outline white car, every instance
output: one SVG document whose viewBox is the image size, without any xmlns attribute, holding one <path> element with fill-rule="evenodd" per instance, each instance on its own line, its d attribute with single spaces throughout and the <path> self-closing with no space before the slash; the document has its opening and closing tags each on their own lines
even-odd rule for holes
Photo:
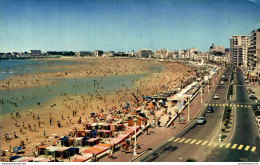
<svg viewBox="0 0 260 165">
<path fill-rule="evenodd" d="M 205 124 L 206 122 L 206 121 L 205 117 L 199 117 L 196 122 L 198 124 Z"/>
<path fill-rule="evenodd" d="M 214 97 L 214 99 L 219 99 L 219 94 L 215 94 Z"/>
<path fill-rule="evenodd" d="M 222 81 L 221 80 L 220 85 L 224 85 L 224 81 Z"/>
<path fill-rule="evenodd" d="M 223 78 L 225 78 L 224 74 L 222 77 Z"/>
</svg>

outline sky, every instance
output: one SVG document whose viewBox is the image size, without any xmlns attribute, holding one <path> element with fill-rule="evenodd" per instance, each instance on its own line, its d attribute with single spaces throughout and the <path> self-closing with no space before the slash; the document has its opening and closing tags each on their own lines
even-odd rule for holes
<svg viewBox="0 0 260 165">
<path fill-rule="evenodd" d="M 260 28 L 260 0 L 0 0 L 0 52 L 20 52 L 33 50 L 52 51 L 92 51 L 96 50 L 111 51 L 136 51 L 139 49 L 150 49 L 154 50 L 162 48 L 173 50 L 186 49 L 194 47 L 201 51 L 208 51 L 212 43 L 229 48 L 229 38 L 233 35 L 249 35 L 251 31 Z"/>
</svg>

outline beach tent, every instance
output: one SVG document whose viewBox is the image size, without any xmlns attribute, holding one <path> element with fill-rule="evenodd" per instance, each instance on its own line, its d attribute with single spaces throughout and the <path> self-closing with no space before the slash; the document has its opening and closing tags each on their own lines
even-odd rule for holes
<svg viewBox="0 0 260 165">
<path fill-rule="evenodd" d="M 17 146 L 13 148 L 13 152 L 17 152 L 23 149 L 22 148 L 21 146 Z"/>
<path fill-rule="evenodd" d="M 99 143 L 99 139 L 97 138 L 91 138 L 87 140 L 89 146 L 93 146 Z"/>
<path fill-rule="evenodd" d="M 62 147 L 54 146 L 50 146 L 48 147 L 47 147 L 45 151 L 45 155 L 52 155 L 50 156 L 55 157 L 55 153 L 56 155 L 55 151 L 60 148 Z"/>
<path fill-rule="evenodd" d="M 75 146 L 82 146 L 82 141 L 83 137 L 79 137 L 75 139 L 74 147 Z"/>
<path fill-rule="evenodd" d="M 70 137 L 65 136 L 57 140 L 60 140 L 61 142 L 61 146 L 67 146 L 68 148 L 69 144 L 69 139 Z"/>
<path fill-rule="evenodd" d="M 145 107 L 149 110 L 154 110 L 155 109 L 155 105 L 151 102 L 149 102 L 147 107 Z"/>
<path fill-rule="evenodd" d="M 97 136 L 97 130 L 91 130 L 90 133 L 90 137 L 92 138 L 96 138 Z"/>
<path fill-rule="evenodd" d="M 137 118 L 137 122 L 136 125 L 138 126 L 142 126 L 140 125 L 144 126 L 147 125 L 147 119 L 143 117 L 138 116 L 135 118 Z M 135 125 L 134 122 L 133 118 L 132 118 L 128 120 L 128 126 L 134 126 Z"/>
<path fill-rule="evenodd" d="M 78 148 L 70 147 L 72 148 L 68 148 L 68 149 L 64 151 L 67 151 L 69 154 L 69 156 L 72 156 L 78 153 L 79 153 L 79 148 Z"/>
<path fill-rule="evenodd" d="M 88 144 L 87 140 L 91 139 L 87 137 L 84 137 L 82 140 L 82 146 L 87 146 Z"/>
<path fill-rule="evenodd" d="M 110 130 L 98 130 L 98 133 L 102 136 L 100 137 L 108 138 L 106 137 L 111 137 L 112 135 L 112 131 Z"/>
<path fill-rule="evenodd" d="M 68 144 L 69 146 L 74 145 L 75 139 L 74 137 L 70 137 L 68 140 Z"/>
<path fill-rule="evenodd" d="M 116 124 L 110 124 L 110 129 L 111 131 L 115 131 L 116 129 Z"/>
<path fill-rule="evenodd" d="M 124 124 L 117 124 L 117 128 L 116 126 L 117 130 L 117 131 L 121 131 L 124 130 Z"/>
<path fill-rule="evenodd" d="M 49 146 L 45 145 L 40 145 L 42 146 L 38 146 L 38 155 L 44 155 L 45 151 L 45 149 Z"/>
<path fill-rule="evenodd" d="M 77 130 L 77 136 L 79 137 L 84 137 L 85 135 L 85 131 L 84 133 L 85 130 L 84 129 L 81 129 Z M 84 135 L 84 136 L 83 136 L 83 135 Z"/>
<path fill-rule="evenodd" d="M 55 156 L 57 157 L 61 157 L 66 158 L 69 156 L 68 152 L 66 150 L 70 147 L 62 147 L 56 150 L 56 152 L 57 152 Z"/>
<path fill-rule="evenodd" d="M 16 156 L 11 156 L 10 158 L 10 162 L 12 162 L 16 159 L 21 158 L 23 156 L 14 155 Z"/>
<path fill-rule="evenodd" d="M 86 128 L 87 130 L 91 129 L 91 125 L 94 123 L 86 123 Z"/>
<path fill-rule="evenodd" d="M 110 130 L 110 124 L 104 124 L 103 127 L 105 130 Z"/>
<path fill-rule="evenodd" d="M 92 125 L 91 123 L 91 130 L 95 130 L 98 129 L 98 124 L 97 123 L 93 123 Z"/>
</svg>

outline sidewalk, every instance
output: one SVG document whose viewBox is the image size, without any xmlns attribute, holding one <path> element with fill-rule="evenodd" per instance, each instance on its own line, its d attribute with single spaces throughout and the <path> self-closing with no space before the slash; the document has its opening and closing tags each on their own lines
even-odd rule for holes
<svg viewBox="0 0 260 165">
<path fill-rule="evenodd" d="M 148 134 L 145 132 L 137 138 L 137 142 L 140 146 L 141 147 L 137 149 L 137 151 L 138 157 L 141 153 L 146 152 L 148 148 L 152 148 L 156 146 L 158 144 L 164 141 L 171 136 L 172 136 L 181 130 L 186 126 L 189 124 L 188 119 L 188 114 L 187 110 L 188 106 L 183 111 L 184 122 L 178 123 L 178 117 L 174 123 L 174 129 L 171 125 L 169 128 L 163 127 L 149 128 Z M 109 159 L 107 156 L 100 159 L 99 162 L 127 162 L 131 160 L 137 156 L 133 156 L 133 150 L 131 147 L 127 153 L 119 151 L 115 152 L 114 155 L 114 159 Z M 190 123 L 197 116 L 201 109 L 203 105 L 201 102 L 201 97 L 200 93 L 191 101 L 190 106 Z M 203 89 L 204 93 L 203 94 L 203 102 L 205 102 L 208 98 L 210 94 L 218 82 L 219 79 L 216 79 L 217 74 L 211 80 L 210 90 L 208 93 L 208 85 L 206 85 Z M 163 121 L 166 119 L 168 119 L 168 115 L 163 115 L 165 116 Z M 166 121 L 161 124 L 164 126 L 166 122 Z M 174 114 L 176 113 L 172 113 L 172 117 Z M 213 84 L 213 79 L 214 81 L 214 87 Z M 218 76 L 221 75 L 220 73 Z M 161 112 L 163 112 L 162 109 Z"/>
</svg>

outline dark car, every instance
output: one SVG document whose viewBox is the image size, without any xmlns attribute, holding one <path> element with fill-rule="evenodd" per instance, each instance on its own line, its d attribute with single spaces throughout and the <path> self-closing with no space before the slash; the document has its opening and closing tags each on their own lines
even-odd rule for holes
<svg viewBox="0 0 260 165">
<path fill-rule="evenodd" d="M 208 106 L 207 109 L 208 114 L 209 113 L 213 113 L 214 111 L 212 106 Z"/>
<path fill-rule="evenodd" d="M 227 77 L 226 79 L 225 77 L 224 81 L 228 81 Z"/>
<path fill-rule="evenodd" d="M 260 106 L 260 100 L 257 100 L 257 101 L 256 105 L 259 106 Z"/>
<path fill-rule="evenodd" d="M 258 110 L 256 111 L 255 112 L 255 116 L 260 116 L 260 111 Z"/>
<path fill-rule="evenodd" d="M 249 98 L 253 100 L 257 100 L 257 97 L 253 95 L 250 95 Z"/>
<path fill-rule="evenodd" d="M 252 107 L 253 112 L 257 111 L 258 110 L 258 106 L 255 104 L 253 104 Z"/>
</svg>

